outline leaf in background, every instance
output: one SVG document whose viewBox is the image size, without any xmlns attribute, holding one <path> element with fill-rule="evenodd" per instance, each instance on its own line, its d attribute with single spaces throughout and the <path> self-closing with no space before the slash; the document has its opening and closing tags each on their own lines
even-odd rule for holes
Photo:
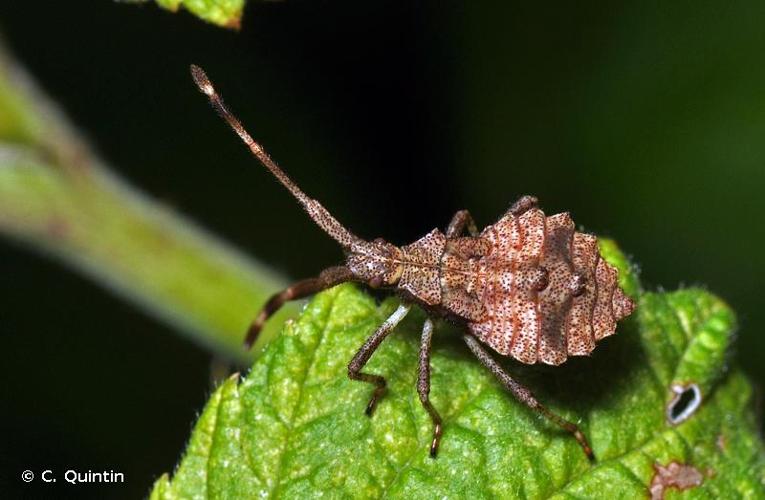
<svg viewBox="0 0 765 500">
<path fill-rule="evenodd" d="M 240 384 L 234 376 L 216 390 L 196 425 L 187 450 L 172 480 L 165 474 L 155 484 L 152 499 L 219 497 L 274 497 L 305 498 L 323 493 L 329 496 L 419 498 L 546 497 L 573 498 L 646 496 L 657 470 L 673 471 L 672 462 L 693 467 L 699 490 L 711 497 L 761 496 L 765 472 L 765 457 L 754 427 L 750 386 L 737 369 L 725 372 L 724 358 L 734 325 L 734 314 L 719 299 L 700 289 L 642 294 L 637 315 L 620 325 L 618 335 L 601 342 L 591 359 L 574 359 L 556 369 L 522 367 L 506 359 L 509 370 L 531 386 L 541 400 L 566 417 L 581 423 L 599 460 L 590 465 L 576 441 L 514 400 L 468 352 L 456 333 L 441 326 L 434 342 L 432 400 L 444 418 L 445 428 L 438 459 L 428 458 L 432 427 L 415 391 L 419 331 L 423 315 L 411 314 L 385 342 L 369 362 L 367 371 L 386 375 L 390 389 L 370 420 L 362 412 L 372 389 L 366 384 L 347 380 L 347 363 L 361 344 L 395 307 L 395 299 L 377 307 L 372 299 L 352 286 L 341 286 L 316 296 L 298 321 L 289 323 Z M 667 405 L 674 401 L 673 384 L 697 384 L 703 403 L 682 423 L 673 426 L 666 417 Z M 634 296 L 639 285 L 615 245 L 607 241 L 601 246 L 605 257 L 620 268 L 622 285 Z M 654 487 L 670 487 L 672 478 L 660 476 Z"/>
<path fill-rule="evenodd" d="M 196 16 L 206 21 L 226 28 L 239 29 L 245 0 L 156 0 L 157 5 L 174 12 L 183 7 Z"/>
</svg>

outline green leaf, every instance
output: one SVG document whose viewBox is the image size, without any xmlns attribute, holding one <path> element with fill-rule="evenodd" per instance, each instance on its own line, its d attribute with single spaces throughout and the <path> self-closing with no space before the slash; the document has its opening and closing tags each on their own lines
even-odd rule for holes
<svg viewBox="0 0 765 500">
<path fill-rule="evenodd" d="M 241 18 L 245 2 L 244 0 L 156 0 L 157 4 L 164 8 L 174 12 L 183 7 L 196 16 L 204 20 L 222 27 L 237 29 L 240 27 Z"/>
<path fill-rule="evenodd" d="M 455 329 L 439 325 L 434 341 L 431 399 L 445 420 L 444 435 L 437 460 L 427 455 L 432 428 L 415 390 L 419 330 L 424 314 L 410 314 L 370 360 L 367 371 L 386 375 L 390 390 L 371 419 L 362 413 L 372 388 L 347 379 L 347 363 L 360 345 L 397 305 L 391 298 L 378 307 L 373 299 L 351 286 L 341 286 L 316 296 L 297 321 L 289 322 L 242 381 L 235 375 L 216 390 L 196 425 L 187 450 L 172 480 L 165 474 L 155 483 L 152 499 L 273 497 L 304 498 L 325 494 L 330 497 L 458 498 L 518 497 L 607 498 L 647 496 L 656 468 L 676 462 L 694 467 L 702 482 L 692 490 L 704 498 L 764 497 L 765 456 L 754 426 L 751 388 L 737 368 L 726 368 L 725 356 L 736 319 L 725 303 L 700 288 L 640 295 L 637 314 L 620 324 L 618 334 L 601 342 L 591 358 L 575 358 L 558 368 L 523 367 L 507 359 L 506 367 L 533 390 L 545 404 L 583 427 L 599 460 L 590 464 L 574 439 L 514 400 L 471 355 Z M 703 402 L 685 421 L 673 426 L 667 419 L 667 406 L 674 400 L 673 384 L 696 384 Z M 620 268 L 622 284 L 633 294 L 640 287 L 615 245 L 606 241 L 601 247 L 607 259 Z"/>
</svg>

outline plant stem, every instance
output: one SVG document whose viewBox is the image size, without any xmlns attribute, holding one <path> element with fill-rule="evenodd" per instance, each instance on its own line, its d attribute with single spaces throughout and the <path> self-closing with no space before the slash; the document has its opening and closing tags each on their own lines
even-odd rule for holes
<svg viewBox="0 0 765 500">
<path fill-rule="evenodd" d="M 62 114 L 35 86 L 31 79 L 0 50 L 0 232 L 55 257 L 118 293 L 199 342 L 228 357 L 245 363 L 251 357 L 241 346 L 248 325 L 268 296 L 284 286 L 284 279 L 252 259 L 246 257 L 172 210 L 129 187 L 95 156 Z M 265 342 L 275 334 L 285 317 L 297 309 L 290 305 L 268 324 L 252 352 L 257 352 Z"/>
</svg>

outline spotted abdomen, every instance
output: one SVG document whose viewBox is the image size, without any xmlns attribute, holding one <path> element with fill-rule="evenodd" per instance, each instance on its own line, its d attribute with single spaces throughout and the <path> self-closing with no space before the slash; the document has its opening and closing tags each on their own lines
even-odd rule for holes
<svg viewBox="0 0 765 500">
<path fill-rule="evenodd" d="M 483 240 L 489 252 L 477 261 L 475 279 L 471 291 L 471 298 L 482 305 L 482 315 L 467 319 L 469 328 L 474 335 L 498 352 L 528 364 L 540 362 L 555 365 L 563 363 L 569 355 L 587 355 L 594 349 L 596 341 L 614 333 L 617 321 L 633 312 L 634 304 L 618 286 L 616 269 L 601 258 L 595 236 L 575 231 L 573 222 L 567 212 L 547 217 L 540 209 L 533 208 L 518 216 L 509 213 L 493 225 L 486 228 L 477 239 Z"/>
</svg>

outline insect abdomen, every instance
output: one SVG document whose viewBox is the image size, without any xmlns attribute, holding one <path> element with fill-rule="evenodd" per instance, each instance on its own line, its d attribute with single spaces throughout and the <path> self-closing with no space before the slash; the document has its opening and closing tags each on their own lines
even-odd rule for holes
<svg viewBox="0 0 765 500">
<path fill-rule="evenodd" d="M 569 355 L 585 355 L 590 353 L 598 340 L 615 332 L 616 322 L 632 312 L 634 305 L 618 286 L 616 269 L 601 259 L 595 236 L 575 232 L 573 222 L 567 213 L 546 217 L 541 210 L 534 208 L 517 217 L 509 213 L 479 236 L 488 242 L 492 252 L 481 260 L 480 285 L 476 287 L 476 297 L 486 310 L 482 320 L 467 322 L 471 332 L 498 352 L 528 364 L 539 362 L 554 365 L 562 364 Z"/>
</svg>

